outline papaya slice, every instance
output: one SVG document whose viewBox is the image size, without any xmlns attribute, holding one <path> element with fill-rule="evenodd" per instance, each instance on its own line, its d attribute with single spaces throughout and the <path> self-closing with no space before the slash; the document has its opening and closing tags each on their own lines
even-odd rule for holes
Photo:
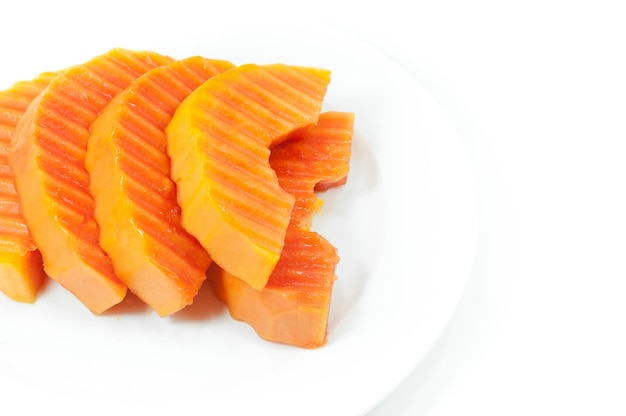
<svg viewBox="0 0 626 416">
<path fill-rule="evenodd" d="M 280 187 L 275 173 L 269 164 L 270 147 L 285 140 L 293 132 L 312 125 L 317 121 L 330 78 L 330 72 L 322 69 L 273 64 L 265 65 L 245 64 L 224 72 L 208 80 L 188 96 L 178 108 L 166 130 L 168 137 L 167 151 L 172 163 L 171 175 L 178 188 L 178 198 L 182 211 L 182 225 L 203 245 L 215 263 L 260 291 L 265 285 L 280 256 L 295 198 Z"/>
<path fill-rule="evenodd" d="M 276 171 L 280 186 L 295 197 L 295 203 L 290 220 L 295 226 L 306 229 L 310 227 L 314 214 L 321 209 L 323 202 L 314 191 L 323 191 L 333 187 L 345 184 L 347 179 L 351 154 L 354 123 L 354 113 L 349 112 L 329 111 L 321 114 L 316 125 L 306 130 L 294 133 L 285 144 L 273 147 L 269 165 Z"/>
<path fill-rule="evenodd" d="M 39 289 L 46 278 L 43 268 L 41 255 L 33 242 L 22 214 L 18 196 L 14 182 L 14 176 L 8 161 L 12 139 L 18 122 L 34 98 L 42 92 L 56 74 L 52 72 L 46 72 L 29 81 L 19 81 L 6 90 L 0 92 L 0 290 L 9 298 L 15 301 L 27 303 L 34 303 L 36 299 Z"/>
<path fill-rule="evenodd" d="M 325 238 L 316 232 L 301 230 L 295 232 L 290 229 L 286 236 L 285 243 L 281 256 L 265 288 L 261 291 L 256 290 L 240 279 L 215 266 L 211 267 L 209 275 L 216 294 L 227 305 L 230 315 L 235 319 L 246 322 L 265 340 L 310 349 L 322 346 L 327 342 L 327 325 L 330 307 L 332 287 L 336 279 L 335 268 L 339 261 L 336 248 L 329 243 Z"/>
<path fill-rule="evenodd" d="M 185 97 L 206 80 L 235 66 L 229 62 L 195 56 L 152 69 L 139 77 L 111 101 L 92 125 L 86 156 L 86 167 L 90 177 L 90 190 L 95 202 L 94 217 L 100 228 L 99 244 L 110 257 L 117 275 L 131 291 L 162 316 L 170 315 L 191 304 L 205 278 L 211 260 L 206 251 L 182 226 L 175 185 L 170 177 L 170 161 L 166 153 L 167 139 L 165 129 L 175 111 Z"/>
<path fill-rule="evenodd" d="M 293 135 L 285 142 L 272 149 L 270 164 L 276 171 L 281 186 L 294 195 L 296 200 L 280 258 L 265 287 L 260 292 L 228 272 L 214 265 L 210 270 L 211 282 L 217 295 L 227 306 L 232 317 L 250 324 L 260 337 L 267 340 L 305 348 L 316 348 L 326 344 L 328 321 L 333 285 L 337 277 L 335 272 L 339 259 L 336 248 L 324 237 L 310 229 L 312 217 L 322 204 L 314 191 L 319 184 L 324 184 L 324 189 L 346 183 L 348 173 L 353 131 L 354 113 L 329 112 L 321 114 L 317 125 Z"/>
<path fill-rule="evenodd" d="M 91 124 L 112 98 L 125 88 L 140 75 L 155 67 L 172 62 L 171 58 L 156 53 L 114 49 L 85 63 L 66 69 L 51 81 L 44 91 L 33 100 L 17 125 L 9 160 L 14 175 L 23 215 L 34 242 L 41 252 L 45 273 L 70 291 L 94 314 L 99 314 L 121 301 L 126 295 L 127 287 L 115 274 L 110 259 L 98 244 L 99 230 L 94 218 L 94 202 L 89 192 L 89 176 L 84 164 Z"/>
</svg>

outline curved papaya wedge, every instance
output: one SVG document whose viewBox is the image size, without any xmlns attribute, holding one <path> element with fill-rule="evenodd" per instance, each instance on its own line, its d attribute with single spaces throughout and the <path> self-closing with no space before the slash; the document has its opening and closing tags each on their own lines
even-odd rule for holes
<svg viewBox="0 0 626 416">
<path fill-rule="evenodd" d="M 172 176 L 178 187 L 178 197 L 182 212 L 182 224 L 205 248 L 215 263 L 259 291 L 264 287 L 280 256 L 295 198 L 280 187 L 275 173 L 269 165 L 270 147 L 284 140 L 295 131 L 310 126 L 317 121 L 327 87 L 330 81 L 330 72 L 322 69 L 290 66 L 281 64 L 261 65 L 247 64 L 231 69 L 210 79 L 188 96 L 179 107 L 166 130 L 168 135 L 168 153 L 172 162 Z"/>
</svg>

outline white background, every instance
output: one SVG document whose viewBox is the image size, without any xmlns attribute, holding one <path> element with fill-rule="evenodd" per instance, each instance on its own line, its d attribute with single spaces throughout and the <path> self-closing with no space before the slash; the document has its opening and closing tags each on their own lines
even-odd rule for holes
<svg viewBox="0 0 626 416">
<path fill-rule="evenodd" d="M 474 1 L 422 1 L 372 12 L 378 21 L 393 23 L 362 28 L 367 37 L 409 70 L 437 97 L 454 119 L 474 162 L 481 202 L 481 228 L 476 262 L 457 312 L 439 342 L 403 385 L 374 411 L 371 415 L 539 415 L 571 414 L 626 415 L 626 127 L 626 14 L 620 1 Z"/>
<path fill-rule="evenodd" d="M 386 0 L 382 2 L 321 0 L 307 3 L 268 1 L 205 5 L 206 25 L 223 13 L 263 20 L 309 18 L 320 20 L 364 39 L 411 73 L 446 109 L 458 129 L 473 164 L 480 201 L 480 232 L 475 262 L 460 304 L 442 337 L 408 377 L 371 415 L 542 415 L 571 414 L 626 415 L 626 254 L 626 16 L 619 1 L 414 1 Z M 122 14 L 125 8 L 124 2 L 80 3 L 75 12 L 83 28 L 98 20 L 100 8 L 118 7 Z M 2 11 L 3 18 L 24 18 L 24 37 L 37 32 L 37 26 L 28 26 L 30 5 L 22 3 L 19 10 Z M 193 13 L 193 2 L 147 2 L 180 11 L 187 7 Z M 50 2 L 45 7 L 53 15 L 58 3 Z M 10 62 L 1 61 L 5 71 L 10 71 Z M 149 11 L 134 18 L 150 19 Z M 109 29 L 115 31 L 118 23 L 111 20 Z"/>
</svg>

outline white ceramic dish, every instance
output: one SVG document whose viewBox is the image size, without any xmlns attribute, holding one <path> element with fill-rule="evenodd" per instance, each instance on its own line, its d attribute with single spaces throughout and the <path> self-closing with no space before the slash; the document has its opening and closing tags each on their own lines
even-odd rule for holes
<svg viewBox="0 0 626 416">
<path fill-rule="evenodd" d="M 30 411 L 44 409 L 82 409 L 84 400 L 96 403 L 91 409 L 113 411 L 137 409 L 142 414 L 168 409 L 224 415 L 237 414 L 312 415 L 363 415 L 385 397 L 426 354 L 451 316 L 469 273 L 477 236 L 477 198 L 467 154 L 453 126 L 435 100 L 414 79 L 383 56 L 358 41 L 339 32 L 314 25 L 268 29 L 239 28 L 231 33 L 196 28 L 193 35 L 179 31 L 176 36 L 154 35 L 147 42 L 141 34 L 95 39 L 83 46 L 41 55 L 40 51 L 27 54 L 5 71 L 0 68 L 0 89 L 42 71 L 79 63 L 114 46 L 151 49 L 180 58 L 195 54 L 241 62 L 277 62 L 326 67 L 334 71 L 324 109 L 356 112 L 353 161 L 348 184 L 323 195 L 326 204 L 313 225 L 337 247 L 341 258 L 330 317 L 328 345 L 314 351 L 263 342 L 246 324 L 234 321 L 208 290 L 203 290 L 194 305 L 175 316 L 163 319 L 133 300 L 100 317 L 93 316 L 76 299 L 55 283 L 48 283 L 35 305 L 18 304 L 0 296 L 0 390 L 4 402 L 19 402 Z"/>
</svg>

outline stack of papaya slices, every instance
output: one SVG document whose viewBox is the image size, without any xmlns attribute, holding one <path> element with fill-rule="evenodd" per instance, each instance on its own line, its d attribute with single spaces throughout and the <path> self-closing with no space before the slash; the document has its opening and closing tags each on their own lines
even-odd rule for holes
<svg viewBox="0 0 626 416">
<path fill-rule="evenodd" d="M 90 189 L 95 201 L 94 217 L 100 228 L 100 245 L 111 258 L 117 276 L 141 299 L 163 317 L 169 315 L 191 304 L 205 278 L 205 272 L 212 261 L 207 252 L 182 226 L 175 185 L 170 176 L 170 162 L 166 153 L 167 141 L 165 130 L 175 111 L 188 94 L 208 79 L 235 66 L 227 61 L 211 60 L 196 56 L 158 67 L 139 77 L 109 103 L 92 125 L 86 156 L 86 167 L 90 177 Z"/>
<path fill-rule="evenodd" d="M 99 314 L 124 299 L 128 288 L 115 274 L 111 260 L 99 245 L 99 229 L 93 215 L 94 202 L 89 190 L 89 176 L 84 165 L 91 125 L 111 99 L 122 91 L 137 77 L 155 67 L 172 62 L 173 59 L 151 52 L 139 52 L 116 49 L 94 58 L 87 62 L 61 71 L 31 103 L 17 125 L 9 159 L 20 200 L 22 212 L 31 235 L 42 256 L 45 272 L 74 294 L 94 313 Z"/>
<path fill-rule="evenodd" d="M 6 160 L 8 181 L 14 180 L 13 198 L 33 254 L 41 252 L 42 260 L 34 257 L 27 264 L 37 266 L 72 292 L 96 315 L 122 301 L 128 288 L 164 317 L 176 312 L 192 302 L 211 263 L 228 282 L 236 282 L 256 296 L 256 316 L 266 315 L 262 324 L 253 314 L 238 314 L 239 301 L 228 295 L 226 280 L 214 279 L 215 287 L 235 318 L 248 321 L 265 339 L 306 347 L 323 346 L 335 267 L 338 260 L 334 246 L 309 229 L 311 217 L 321 204 L 312 191 L 344 183 L 347 174 L 353 114 L 349 113 L 321 114 L 321 108 L 330 77 L 328 70 L 284 65 L 234 65 L 229 62 L 198 57 L 177 60 L 154 53 L 115 49 L 88 62 L 59 72 L 45 79 L 14 114 Z M 1 261 L 19 271 L 0 281 L 0 289 L 15 300 L 33 302 L 44 273 L 32 274 L 2 246 Z M 341 158 L 306 159 L 303 154 L 330 150 L 322 137 L 342 140 Z M 274 315 L 266 306 L 278 293 L 291 299 Z M 279 279 L 295 270 L 309 277 L 309 284 L 301 285 L 291 279 Z M 16 281 L 29 288 L 30 297 L 15 296 Z M 329 133 L 328 120 L 340 120 L 340 134 Z M 268 335 L 262 328 L 283 328 L 278 336 Z M 314 315 L 318 316 L 307 329 L 298 324 Z M 308 173 L 309 179 L 293 178 L 295 171 Z M 281 173 L 277 165 L 299 167 Z M 12 112 L 0 106 L 1 120 Z M 9 240 L 9 234 L 0 229 L 0 241 Z M 294 143 L 299 151 L 283 151 Z M 314 291 L 310 282 L 320 283 Z M 288 315 L 301 318 L 283 320 Z"/>
<path fill-rule="evenodd" d="M 327 112 L 321 114 L 316 125 L 293 134 L 290 139 L 273 148 L 269 163 L 277 174 L 281 187 L 296 198 L 280 258 L 263 290 L 257 291 L 227 271 L 214 266 L 211 271 L 212 282 L 218 296 L 228 305 L 231 315 L 235 318 L 249 323 L 263 339 L 308 348 L 314 348 L 324 345 L 327 340 L 327 327 L 333 284 L 336 279 L 335 269 L 340 259 L 334 246 L 320 234 L 311 230 L 313 215 L 321 209 L 322 201 L 314 191 L 325 190 L 346 183 L 349 167 L 355 114 L 346 112 Z"/>
</svg>

